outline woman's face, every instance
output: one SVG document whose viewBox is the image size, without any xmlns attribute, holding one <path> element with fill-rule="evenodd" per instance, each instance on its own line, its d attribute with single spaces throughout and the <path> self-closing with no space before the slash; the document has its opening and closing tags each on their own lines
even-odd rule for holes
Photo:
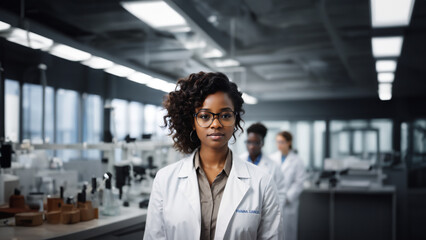
<svg viewBox="0 0 426 240">
<path fill-rule="evenodd" d="M 201 148 L 223 149 L 221 148 L 227 149 L 229 140 L 232 136 L 235 126 L 235 120 L 232 125 L 224 126 L 219 120 L 219 116 L 215 116 L 210 126 L 206 127 L 202 127 L 197 123 L 197 119 L 198 118 L 194 117 L 194 127 L 196 131 L 197 135 L 201 142 Z M 204 101 L 202 106 L 196 109 L 195 113 L 199 113 L 198 116 L 201 117 L 206 116 L 207 112 L 210 112 L 216 114 L 229 112 L 233 112 L 235 110 L 231 99 L 226 93 L 222 92 L 216 92 L 216 93 L 208 95 Z M 222 122 L 228 121 L 225 119 L 229 119 L 229 115 L 222 115 Z"/>
<path fill-rule="evenodd" d="M 276 140 L 277 146 L 280 151 L 282 152 L 280 153 L 287 154 L 289 152 L 290 148 L 290 146 L 291 142 L 288 142 L 283 136 L 279 135 L 277 135 Z"/>
</svg>

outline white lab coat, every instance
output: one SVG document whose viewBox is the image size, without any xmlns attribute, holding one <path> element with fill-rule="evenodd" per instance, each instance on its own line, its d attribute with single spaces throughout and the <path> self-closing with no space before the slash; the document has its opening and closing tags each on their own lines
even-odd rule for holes
<svg viewBox="0 0 426 240">
<path fill-rule="evenodd" d="M 276 187 L 272 182 L 272 178 L 252 164 L 241 161 L 237 158 L 233 158 L 232 168 L 225 187 L 218 213 L 215 235 L 215 239 L 280 239 L 282 234 L 280 227 L 281 213 Z M 194 153 L 189 157 L 181 160 L 162 169 L 158 172 L 154 181 L 149 203 L 144 239 L 170 239 L 183 240 L 200 239 L 201 227 L 201 215 L 198 182 L 193 162 Z"/>
<path fill-rule="evenodd" d="M 284 178 L 283 174 L 280 169 L 280 166 L 263 153 L 257 166 L 264 170 L 267 173 L 272 175 L 274 182 L 275 183 L 277 188 L 281 206 L 283 207 L 285 202 L 286 193 L 285 192 L 285 185 Z M 240 160 L 249 162 L 248 161 L 249 152 L 246 152 L 240 155 Z"/>
<path fill-rule="evenodd" d="M 281 166 L 281 170 L 283 174 L 284 178 L 284 191 L 286 195 L 286 202 L 283 209 L 284 237 L 285 240 L 296 240 L 297 238 L 298 208 L 299 204 L 299 197 L 303 189 L 303 183 L 306 177 L 304 164 L 297 154 L 292 151 L 291 150 L 287 156 L 283 164 L 281 158 L 283 154 L 279 151 L 274 153 L 269 156 L 273 161 Z"/>
</svg>

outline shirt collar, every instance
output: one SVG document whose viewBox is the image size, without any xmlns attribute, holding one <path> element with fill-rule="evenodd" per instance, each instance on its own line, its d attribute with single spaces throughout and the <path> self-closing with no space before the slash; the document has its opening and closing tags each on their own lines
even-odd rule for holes
<svg viewBox="0 0 426 240">
<path fill-rule="evenodd" d="M 248 160 L 249 162 L 254 164 L 257 165 L 258 165 L 261 159 L 262 155 L 262 153 L 260 153 L 257 158 L 256 158 L 254 162 L 252 161 L 250 155 L 248 156 Z"/>
</svg>

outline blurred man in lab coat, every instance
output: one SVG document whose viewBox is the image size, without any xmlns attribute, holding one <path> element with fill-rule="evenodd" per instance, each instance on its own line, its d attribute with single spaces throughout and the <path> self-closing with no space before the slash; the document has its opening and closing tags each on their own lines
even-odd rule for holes
<svg viewBox="0 0 426 240">
<path fill-rule="evenodd" d="M 246 143 L 247 151 L 239 156 L 241 160 L 250 162 L 256 165 L 261 168 L 268 173 L 272 175 L 277 188 L 280 200 L 281 207 L 284 207 L 286 193 L 284 191 L 285 186 L 284 179 L 283 175 L 278 164 L 271 160 L 269 157 L 262 153 L 262 148 L 264 145 L 264 140 L 267 133 L 267 128 L 261 123 L 255 123 L 250 126 L 247 130 L 247 138 Z"/>
<path fill-rule="evenodd" d="M 283 213 L 284 233 L 284 240 L 297 240 L 297 234 L 298 211 L 299 201 L 299 197 L 303 189 L 303 183 L 306 177 L 305 174 L 305 168 L 302 160 L 292 148 L 292 136 L 290 132 L 284 131 L 277 134 L 276 139 L 278 151 L 270 155 L 270 157 L 275 163 L 279 164 L 284 177 L 284 183 L 285 201 Z"/>
</svg>

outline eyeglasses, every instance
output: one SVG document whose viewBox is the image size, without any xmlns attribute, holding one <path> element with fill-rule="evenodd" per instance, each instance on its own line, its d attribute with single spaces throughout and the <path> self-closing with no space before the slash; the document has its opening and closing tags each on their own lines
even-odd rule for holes
<svg viewBox="0 0 426 240">
<path fill-rule="evenodd" d="M 250 141 L 246 140 L 245 143 L 247 145 L 252 145 L 257 147 L 261 145 L 262 143 L 263 142 L 255 141 Z"/>
<path fill-rule="evenodd" d="M 236 113 L 232 111 L 225 111 L 218 113 L 214 113 L 206 111 L 200 111 L 200 112 L 193 114 L 196 119 L 197 124 L 201 127 L 206 127 L 204 128 L 210 127 L 210 126 L 213 122 L 216 116 L 217 116 L 218 119 L 221 125 L 225 127 L 233 126 L 235 122 L 236 118 Z"/>
</svg>

